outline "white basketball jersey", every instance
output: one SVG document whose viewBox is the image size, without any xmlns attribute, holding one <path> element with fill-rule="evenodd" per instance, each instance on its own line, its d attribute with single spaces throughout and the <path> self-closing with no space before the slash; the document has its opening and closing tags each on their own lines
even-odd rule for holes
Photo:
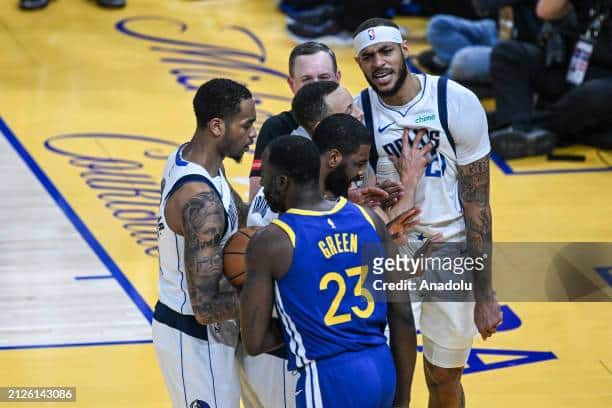
<svg viewBox="0 0 612 408">
<path fill-rule="evenodd" d="M 221 242 L 222 247 L 238 228 L 238 215 L 237 210 L 230 187 L 220 168 L 218 176 L 213 177 L 200 165 L 184 160 L 181 154 L 185 145 L 183 145 L 170 155 L 165 167 L 161 187 L 161 200 L 158 221 L 158 241 L 160 270 L 159 283 L 159 298 L 162 303 L 181 314 L 193 314 L 186 281 L 184 261 L 184 238 L 170 229 L 165 217 L 165 206 L 171 195 L 187 182 L 201 182 L 209 184 L 219 195 L 224 207 L 225 219 L 225 232 Z"/>
<path fill-rule="evenodd" d="M 399 157 L 402 147 L 402 136 L 404 128 L 410 128 L 410 142 L 414 141 L 417 131 L 425 128 L 426 133 L 422 140 L 422 144 L 432 141 L 435 147 L 431 154 L 432 160 L 427 167 L 417 187 L 415 204 L 421 208 L 420 223 L 416 228 L 416 235 L 421 240 L 436 233 L 442 233 L 447 241 L 460 240 L 465 230 L 462 207 L 459 200 L 458 181 L 458 166 L 468 164 L 485 156 L 490 150 L 486 119 L 483 108 L 473 93 L 456 83 L 449 81 L 446 95 L 448 124 L 455 146 L 451 145 L 451 140 L 443 128 L 438 109 L 438 77 L 427 75 L 416 75 L 421 84 L 421 91 L 406 105 L 399 107 L 385 105 L 373 89 L 368 87 L 372 116 L 373 128 L 378 158 L 375 171 L 378 181 L 389 179 L 399 182 L 399 176 L 389 157 L 393 155 Z M 361 96 L 356 96 L 355 103 L 363 110 Z"/>
</svg>

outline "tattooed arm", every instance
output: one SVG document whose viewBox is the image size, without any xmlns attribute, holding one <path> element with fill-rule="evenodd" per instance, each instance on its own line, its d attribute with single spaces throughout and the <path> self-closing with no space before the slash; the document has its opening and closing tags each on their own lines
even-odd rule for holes
<svg viewBox="0 0 612 408">
<path fill-rule="evenodd" d="M 223 205 L 216 193 L 206 186 L 202 191 L 188 199 L 182 210 L 182 226 L 185 244 L 184 254 L 187 284 L 193 310 L 196 320 L 201 324 L 209 324 L 219 322 L 237 317 L 239 309 L 238 304 L 238 296 L 236 291 L 219 293 L 219 283 L 222 277 L 223 259 L 221 242 L 225 226 Z"/>
<path fill-rule="evenodd" d="M 459 191 L 463 207 L 466 226 L 468 255 L 474 259 L 480 257 L 484 258 L 484 270 L 474 272 L 474 290 L 476 302 L 475 313 L 475 322 L 481 335 L 485 339 L 495 333 L 497 325 L 501 322 L 501 313 L 492 286 L 492 275 L 491 271 L 492 259 L 492 219 L 489 201 L 489 155 L 488 155 L 467 165 L 459 167 Z"/>
</svg>

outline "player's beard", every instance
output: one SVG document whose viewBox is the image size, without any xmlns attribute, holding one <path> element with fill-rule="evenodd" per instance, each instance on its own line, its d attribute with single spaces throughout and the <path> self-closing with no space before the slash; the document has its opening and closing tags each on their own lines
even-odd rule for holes
<svg viewBox="0 0 612 408">
<path fill-rule="evenodd" d="M 242 151 L 238 154 L 232 155 L 227 156 L 230 158 L 236 162 L 236 163 L 240 163 L 244 155 L 244 151 Z"/>
<path fill-rule="evenodd" d="M 282 213 L 286 211 L 285 204 L 284 206 L 284 201 L 279 193 L 274 186 L 274 178 L 271 183 L 269 187 L 264 187 L 264 196 L 271 210 L 276 213 Z"/>
<path fill-rule="evenodd" d="M 382 97 L 390 97 L 395 96 L 405 82 L 408 76 L 408 72 L 406 63 L 404 62 L 400 67 L 398 74 L 398 78 L 394 86 L 390 90 L 386 91 L 381 91 L 377 88 L 369 77 L 365 75 L 366 79 L 369 84 L 376 92 L 376 93 Z"/>
<path fill-rule="evenodd" d="M 325 189 L 330 192 L 337 197 L 347 197 L 351 181 L 346 173 L 346 163 L 342 163 L 329 172 L 325 180 Z"/>
<path fill-rule="evenodd" d="M 226 157 L 228 157 L 235 161 L 236 163 L 240 163 L 245 153 L 245 150 L 246 146 L 241 146 L 240 150 L 235 152 L 236 146 L 230 144 L 227 149 L 230 152 L 226 154 Z"/>
</svg>

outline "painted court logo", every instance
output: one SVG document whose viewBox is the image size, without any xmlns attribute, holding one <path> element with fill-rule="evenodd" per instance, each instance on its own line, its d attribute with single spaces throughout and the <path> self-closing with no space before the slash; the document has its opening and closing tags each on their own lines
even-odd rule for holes
<svg viewBox="0 0 612 408">
<path fill-rule="evenodd" d="M 370 28 L 367 32 L 370 40 L 374 40 L 376 37 L 375 29 L 374 28 Z"/>
</svg>

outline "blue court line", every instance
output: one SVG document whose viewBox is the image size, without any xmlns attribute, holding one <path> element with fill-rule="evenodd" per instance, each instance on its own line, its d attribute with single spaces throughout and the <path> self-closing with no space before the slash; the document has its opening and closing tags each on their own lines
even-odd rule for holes
<svg viewBox="0 0 612 408">
<path fill-rule="evenodd" d="M 493 162 L 501 169 L 504 174 L 509 175 L 513 174 L 515 172 L 513 170 L 502 157 L 493 152 L 491 152 L 490 157 Z"/>
<path fill-rule="evenodd" d="M 602 267 L 599 267 L 595 268 L 596 272 L 604 279 L 609 286 L 612 286 L 612 266 L 606 266 Z"/>
<path fill-rule="evenodd" d="M 502 157 L 491 151 L 491 159 L 505 175 L 539 175 L 556 174 L 579 173 L 608 172 L 612 172 L 612 166 L 606 167 L 587 168 L 579 169 L 559 169 L 537 170 L 521 170 L 515 171 Z"/>
<path fill-rule="evenodd" d="M 90 247 L 109 271 L 113 277 L 119 284 L 141 312 L 151 325 L 153 314 L 152 310 L 118 266 L 76 213 L 46 174 L 36 162 L 8 126 L 0 115 L 0 131 L 5 137 L 63 212 Z"/>
<path fill-rule="evenodd" d="M 31 345 L 7 346 L 0 346 L 0 350 L 9 350 L 28 349 L 51 348 L 83 347 L 100 346 L 128 345 L 133 344 L 145 344 L 152 343 L 152 340 L 146 340 L 141 340 L 112 341 L 102 342 L 91 342 L 79 343 L 53 344 Z"/>
<path fill-rule="evenodd" d="M 91 280 L 104 279 L 115 278 L 111 275 L 91 275 L 87 276 L 75 276 L 74 279 L 77 280 Z"/>
</svg>

